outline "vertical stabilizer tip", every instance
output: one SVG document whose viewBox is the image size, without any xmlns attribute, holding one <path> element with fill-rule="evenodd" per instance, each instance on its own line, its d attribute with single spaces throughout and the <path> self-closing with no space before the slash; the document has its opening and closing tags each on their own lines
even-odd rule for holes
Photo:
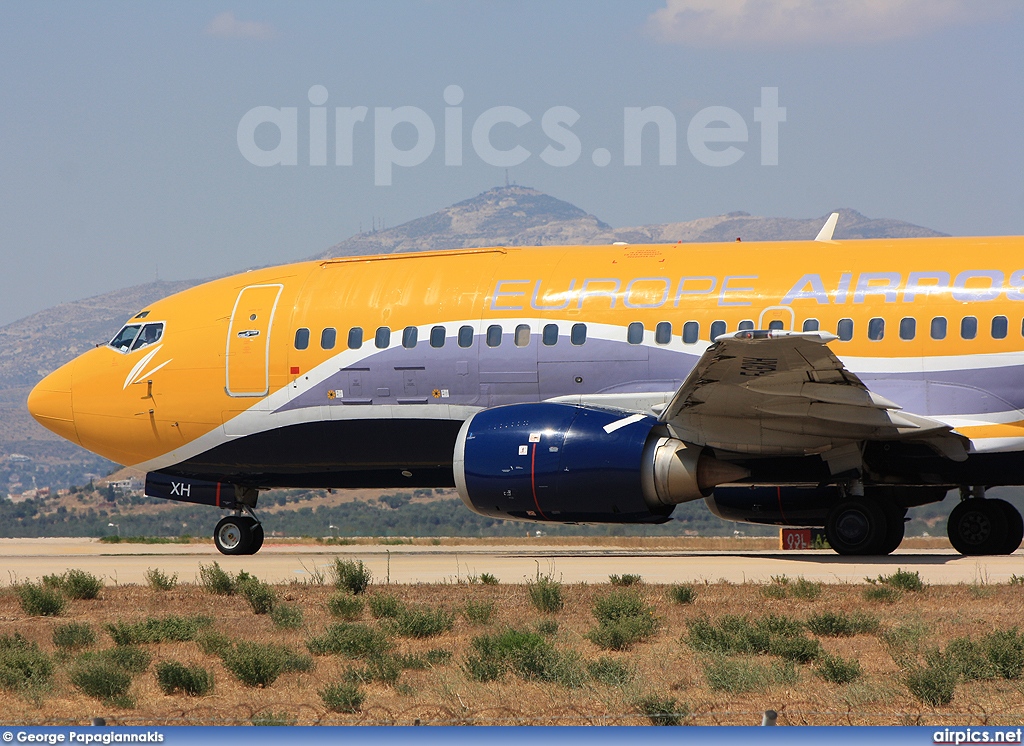
<svg viewBox="0 0 1024 746">
<path fill-rule="evenodd" d="M 814 240 L 824 242 L 829 242 L 833 240 L 833 235 L 839 216 L 839 212 L 833 212 L 826 221 Z"/>
</svg>

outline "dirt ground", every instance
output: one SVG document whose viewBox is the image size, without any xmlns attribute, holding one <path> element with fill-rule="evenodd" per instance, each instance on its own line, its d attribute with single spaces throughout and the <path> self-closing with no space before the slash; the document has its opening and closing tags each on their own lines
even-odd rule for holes
<svg viewBox="0 0 1024 746">
<path fill-rule="evenodd" d="M 825 585 L 816 599 L 770 598 L 763 584 L 710 583 L 698 586 L 695 603 L 680 606 L 669 599 L 666 586 L 637 586 L 661 621 L 655 636 L 625 652 L 603 651 L 583 636 L 594 626 L 593 601 L 613 590 L 609 584 L 564 585 L 564 610 L 544 615 L 531 606 L 527 586 L 460 584 L 370 586 L 367 594 L 390 592 L 408 603 L 444 607 L 457 613 L 453 630 L 429 639 L 395 638 L 397 651 L 411 654 L 441 647 L 454 653 L 450 663 L 425 670 L 403 670 L 399 685 L 365 684 L 366 699 L 360 714 L 344 715 L 327 711 L 317 691 L 341 680 L 345 669 L 359 664 L 339 656 L 316 657 L 313 672 L 284 674 L 267 689 L 245 687 L 212 655 L 204 654 L 195 642 L 148 644 L 154 663 L 132 683 L 133 709 L 118 708 L 79 693 L 68 679 L 69 659 L 60 660 L 50 690 L 33 696 L 0 691 L 0 722 L 7 724 L 86 724 L 94 716 L 106 716 L 110 724 L 246 724 L 260 712 L 286 713 L 300 724 L 485 724 L 647 724 L 636 703 L 645 696 L 676 700 L 687 724 L 759 724 L 763 710 L 777 709 L 780 724 L 1012 724 L 1024 720 L 1024 681 L 999 679 L 958 684 L 951 705 L 934 708 L 916 700 L 904 684 L 904 673 L 876 633 L 820 640 L 827 651 L 858 660 L 865 671 L 860 679 L 844 686 L 825 682 L 807 665 L 798 665 L 798 682 L 735 695 L 711 689 L 703 669 L 708 659 L 684 643 L 688 620 L 700 616 L 784 614 L 799 620 L 826 610 L 864 611 L 880 618 L 882 631 L 902 625 L 924 631 L 923 646 L 943 646 L 951 638 L 1019 626 L 1024 605 L 1024 585 L 932 586 L 888 604 L 864 600 L 865 584 Z M 96 629 L 99 649 L 113 645 L 104 623 L 140 620 L 149 616 L 205 614 L 215 618 L 215 628 L 237 639 L 284 643 L 305 652 L 304 642 L 336 620 L 325 609 L 334 587 L 295 583 L 274 587 L 280 601 L 298 604 L 305 614 L 302 630 L 278 630 L 267 615 L 255 615 L 242 596 L 215 596 L 192 584 L 161 592 L 142 586 L 104 587 L 99 599 L 74 601 L 60 618 L 26 616 L 12 588 L 0 592 L 0 636 L 21 633 L 53 654 L 52 628 L 69 621 L 88 622 Z M 636 667 L 633 682 L 615 687 L 588 681 L 578 688 L 526 681 L 510 674 L 501 681 L 484 684 L 470 679 L 462 668 L 473 636 L 510 627 L 533 628 L 543 619 L 557 620 L 556 648 L 578 651 L 587 662 L 605 655 Z M 156 684 L 155 663 L 168 660 L 200 664 L 214 672 L 215 688 L 208 696 L 164 695 Z M 493 601 L 496 610 L 489 625 L 470 624 L 462 612 L 470 601 Z M 360 621 L 379 627 L 367 608 Z M 763 656 L 750 659 L 756 664 L 778 659 Z"/>
</svg>

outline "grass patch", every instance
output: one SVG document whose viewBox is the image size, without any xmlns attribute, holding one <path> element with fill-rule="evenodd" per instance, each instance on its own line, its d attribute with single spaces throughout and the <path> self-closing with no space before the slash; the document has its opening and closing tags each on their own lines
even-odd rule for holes
<svg viewBox="0 0 1024 746">
<path fill-rule="evenodd" d="M 537 622 L 535 626 L 538 633 L 549 637 L 557 634 L 559 629 L 559 624 L 557 620 L 551 619 L 542 619 Z"/>
<path fill-rule="evenodd" d="M 453 629 L 455 614 L 442 608 L 434 608 L 423 605 L 404 608 L 397 616 L 389 620 L 389 627 L 398 635 L 403 637 L 422 638 L 433 637 Z"/>
<path fill-rule="evenodd" d="M 709 686 L 713 689 L 730 693 L 739 693 L 753 691 L 762 691 L 774 685 L 783 684 L 796 684 L 798 677 L 794 663 L 790 661 L 765 663 L 717 655 L 706 661 L 703 666 L 704 676 Z"/>
<path fill-rule="evenodd" d="M 67 600 L 58 590 L 45 585 L 26 582 L 17 585 L 16 590 L 23 611 L 30 616 L 57 616 L 63 613 L 67 605 Z"/>
<path fill-rule="evenodd" d="M 819 657 L 815 665 L 815 673 L 826 681 L 838 684 L 847 684 L 859 679 L 863 672 L 860 663 L 854 659 L 846 659 L 836 655 L 826 654 Z"/>
<path fill-rule="evenodd" d="M 483 573 L 479 577 L 480 584 L 489 585 L 499 585 L 499 579 L 494 575 L 490 573 Z"/>
<path fill-rule="evenodd" d="M 214 562 L 210 565 L 199 565 L 200 585 L 208 592 L 215 595 L 235 595 L 236 589 L 235 579 L 227 572 L 221 568 L 217 562 Z"/>
<path fill-rule="evenodd" d="M 217 630 L 211 629 L 206 629 L 196 634 L 195 640 L 202 651 L 208 655 L 221 656 L 234 645 L 227 635 Z"/>
<path fill-rule="evenodd" d="M 327 605 L 327 609 L 331 615 L 347 621 L 356 621 L 361 617 L 364 607 L 364 601 L 350 593 L 337 593 L 328 600 Z"/>
<path fill-rule="evenodd" d="M 303 623 L 303 612 L 301 607 L 295 604 L 285 603 L 276 603 L 271 613 L 271 618 L 275 627 L 279 629 L 298 629 L 302 627 Z"/>
<path fill-rule="evenodd" d="M 243 581 L 236 581 L 237 591 L 246 598 L 254 614 L 263 615 L 271 613 L 276 603 L 276 594 L 270 585 L 251 576 L 247 576 Z"/>
<path fill-rule="evenodd" d="M 164 694 L 169 695 L 180 693 L 190 696 L 204 696 L 213 690 L 214 682 L 213 673 L 199 665 L 188 666 L 172 661 L 165 661 L 157 664 L 156 669 L 156 677 L 158 685 Z"/>
<path fill-rule="evenodd" d="M 122 537 L 115 535 L 99 537 L 100 543 L 117 544 L 191 544 L 192 536 L 184 535 L 178 537 L 134 536 Z"/>
<path fill-rule="evenodd" d="M 240 682 L 248 686 L 265 688 L 273 684 L 281 674 L 293 672 L 306 672 L 313 668 L 312 658 L 297 653 L 284 645 L 260 643 L 249 641 L 242 641 L 221 653 L 223 664 Z"/>
<path fill-rule="evenodd" d="M 628 650 L 634 644 L 650 637 L 657 630 L 658 620 L 651 605 L 646 604 L 638 592 L 634 590 L 625 590 L 610 593 L 595 600 L 592 611 L 599 624 L 587 633 L 586 637 L 601 648 L 615 650 Z"/>
<path fill-rule="evenodd" d="M 682 724 L 683 719 L 690 714 L 689 709 L 684 705 L 680 705 L 675 698 L 661 698 L 653 695 L 637 700 L 635 706 L 637 711 L 646 716 L 654 726 L 678 726 Z"/>
<path fill-rule="evenodd" d="M 771 576 L 770 583 L 760 586 L 760 594 L 768 598 L 777 599 L 783 599 L 787 597 L 789 593 L 789 585 L 790 581 L 788 577 L 784 575 Z"/>
<path fill-rule="evenodd" d="M 841 611 L 826 611 L 809 617 L 806 623 L 809 630 L 815 635 L 830 637 L 848 637 L 860 634 L 872 634 L 877 632 L 881 626 L 877 617 L 859 612 L 855 612 L 851 614 Z"/>
<path fill-rule="evenodd" d="M 940 706 L 949 704 L 953 698 L 958 680 L 958 674 L 943 657 L 934 656 L 924 665 L 913 666 L 906 674 L 904 682 L 911 694 L 920 701 L 931 706 Z"/>
<path fill-rule="evenodd" d="M 55 626 L 52 633 L 53 644 L 62 651 L 69 652 L 88 647 L 96 643 L 96 635 L 91 625 L 87 623 L 77 622 L 71 622 Z"/>
<path fill-rule="evenodd" d="M 887 576 L 879 575 L 877 579 L 866 578 L 867 582 L 873 584 L 879 584 L 898 589 L 902 591 L 915 592 L 919 592 L 924 590 L 925 586 L 917 571 L 911 572 L 899 569 L 895 572 Z"/>
<path fill-rule="evenodd" d="M 327 686 L 318 692 L 325 707 L 332 712 L 351 714 L 359 712 L 365 699 L 365 694 L 359 685 L 351 682 L 346 682 Z"/>
<path fill-rule="evenodd" d="M 803 625 L 798 621 L 786 616 L 769 614 L 752 621 L 746 616 L 724 615 L 716 623 L 704 616 L 687 622 L 688 632 L 683 641 L 696 651 L 727 655 L 748 654 L 772 654 L 802 662 L 812 660 L 820 651 L 820 643 L 803 636 Z"/>
<path fill-rule="evenodd" d="M 252 716 L 250 721 L 253 726 L 294 726 L 298 720 L 292 714 L 286 711 L 263 711 Z"/>
<path fill-rule="evenodd" d="M 358 623 L 338 623 L 328 627 L 322 635 L 309 639 L 306 643 L 308 650 L 314 655 L 338 654 L 350 658 L 367 658 L 384 654 L 392 648 L 392 643 L 381 630 Z"/>
<path fill-rule="evenodd" d="M 120 621 L 113 623 L 108 623 L 104 626 L 117 646 L 173 641 L 193 641 L 199 630 L 212 625 L 213 619 L 204 615 L 195 615 L 187 617 L 172 615 L 162 617 L 149 617 L 139 622 L 131 623 Z"/>
<path fill-rule="evenodd" d="M 636 678 L 636 671 L 635 667 L 625 662 L 603 656 L 587 664 L 587 672 L 592 679 L 607 686 L 623 687 L 629 684 Z"/>
<path fill-rule="evenodd" d="M 543 636 L 538 633 L 519 629 L 508 629 L 499 633 L 476 636 L 471 642 L 471 653 L 467 656 L 463 668 L 470 679 L 483 682 L 500 680 L 510 671 L 527 681 L 553 682 L 568 687 L 577 687 L 583 684 L 585 674 L 580 656 L 574 651 L 563 652 L 558 650 Z"/>
<path fill-rule="evenodd" d="M 695 600 L 697 596 L 697 589 L 693 586 L 688 584 L 672 585 L 668 591 L 668 596 L 674 603 L 682 605 L 692 604 Z"/>
<path fill-rule="evenodd" d="M 862 593 L 863 598 L 868 601 L 890 604 L 894 603 L 902 597 L 902 591 L 898 588 L 886 585 L 871 585 L 864 589 Z"/>
<path fill-rule="evenodd" d="M 468 621 L 473 624 L 484 625 L 490 624 L 494 610 L 494 602 L 490 601 L 468 601 L 463 610 L 463 614 Z"/>
<path fill-rule="evenodd" d="M 11 635 L 0 636 L 0 690 L 19 692 L 42 689 L 49 684 L 54 672 L 54 665 L 49 655 L 39 649 L 37 644 L 29 641 L 19 633 Z"/>
<path fill-rule="evenodd" d="M 147 584 L 153 591 L 169 591 L 176 587 L 178 582 L 178 574 L 169 575 L 158 568 L 148 568 L 145 574 Z"/>
<path fill-rule="evenodd" d="M 823 590 L 823 584 L 819 582 L 810 581 L 800 576 L 792 585 L 791 590 L 793 597 L 805 600 L 815 600 L 820 596 Z"/>
<path fill-rule="evenodd" d="M 153 657 L 145 650 L 134 646 L 117 646 L 115 647 L 93 652 L 82 653 L 78 658 L 79 662 L 97 660 L 102 661 L 131 675 L 142 674 L 149 666 Z"/>
<path fill-rule="evenodd" d="M 330 571 L 334 577 L 334 582 L 337 588 L 346 590 L 353 594 L 358 595 L 366 591 L 372 581 L 372 573 L 361 560 L 344 560 L 336 558 Z"/>
<path fill-rule="evenodd" d="M 627 587 L 642 584 L 642 577 L 637 574 L 628 574 L 618 575 L 614 574 L 609 576 L 609 581 L 612 586 Z"/>
<path fill-rule="evenodd" d="M 545 613 L 556 613 L 562 610 L 564 603 L 562 592 L 562 584 L 549 576 L 542 576 L 538 574 L 535 580 L 527 582 L 529 595 L 531 602 L 536 609 Z"/>
<path fill-rule="evenodd" d="M 43 585 L 58 591 L 71 599 L 80 600 L 92 600 L 98 597 L 103 587 L 103 583 L 101 579 L 90 573 L 79 569 L 71 569 L 60 575 L 49 575 L 43 577 Z"/>
<path fill-rule="evenodd" d="M 134 701 L 129 695 L 132 678 L 131 674 L 105 658 L 98 657 L 77 661 L 69 673 L 72 684 L 84 694 L 102 701 L 106 704 L 129 708 L 134 706 Z"/>
<path fill-rule="evenodd" d="M 368 602 L 371 614 L 375 619 L 390 618 L 395 618 L 403 611 L 404 605 L 397 597 L 390 594 L 379 593 L 375 593 L 368 596 Z"/>
</svg>

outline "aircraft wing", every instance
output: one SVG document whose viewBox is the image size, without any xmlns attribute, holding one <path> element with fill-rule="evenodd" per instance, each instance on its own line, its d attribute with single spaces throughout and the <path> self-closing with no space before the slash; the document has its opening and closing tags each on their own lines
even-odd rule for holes
<svg viewBox="0 0 1024 746">
<path fill-rule="evenodd" d="M 901 406 L 870 391 L 826 346 L 837 337 L 825 332 L 744 331 L 722 336 L 709 347 L 658 417 L 677 438 L 691 443 L 752 455 L 799 455 L 821 453 L 835 473 L 860 462 L 859 443 L 868 440 L 912 440 L 924 442 L 942 454 L 957 461 L 966 460 L 968 441 L 939 421 L 901 411 Z M 829 454 L 840 456 L 833 464 Z"/>
</svg>

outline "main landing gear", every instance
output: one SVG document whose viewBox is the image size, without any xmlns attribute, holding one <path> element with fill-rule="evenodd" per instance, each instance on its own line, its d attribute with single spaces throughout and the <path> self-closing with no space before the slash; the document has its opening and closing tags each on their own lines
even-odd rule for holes
<svg viewBox="0 0 1024 746">
<path fill-rule="evenodd" d="M 886 555 L 895 550 L 904 538 L 906 510 L 892 503 L 886 503 L 863 496 L 850 495 L 829 512 L 826 520 L 825 531 L 830 546 L 840 555 Z"/>
<path fill-rule="evenodd" d="M 217 548 L 223 555 L 253 555 L 261 548 L 264 538 L 264 531 L 262 526 L 250 509 L 249 515 L 238 513 L 224 517 L 218 523 L 214 531 L 214 541 Z"/>
<path fill-rule="evenodd" d="M 1019 548 L 1024 537 L 1024 520 L 1016 508 L 1005 500 L 984 498 L 984 489 L 975 488 L 969 492 L 962 489 L 962 500 L 950 513 L 947 523 L 947 533 L 953 547 L 962 554 L 974 556 L 985 555 L 1011 554 Z"/>
</svg>

